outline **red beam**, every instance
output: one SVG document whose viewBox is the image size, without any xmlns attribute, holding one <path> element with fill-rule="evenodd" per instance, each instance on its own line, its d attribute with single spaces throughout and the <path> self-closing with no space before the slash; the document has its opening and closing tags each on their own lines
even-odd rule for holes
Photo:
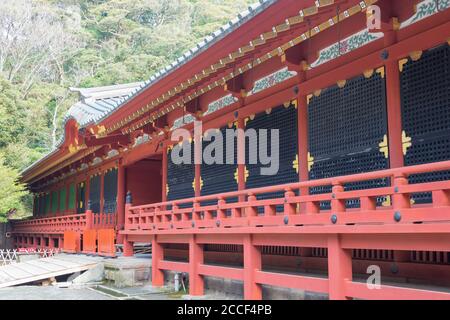
<svg viewBox="0 0 450 320">
<path fill-rule="evenodd" d="M 175 271 L 180 272 L 184 272 L 188 273 L 189 271 L 189 263 L 179 262 L 168 261 L 160 260 L 158 264 L 158 268 L 164 270 Z"/>
<path fill-rule="evenodd" d="M 311 277 L 297 275 L 293 275 L 278 273 L 258 271 L 255 274 L 255 279 L 257 283 L 261 284 L 287 288 L 296 289 L 321 293 L 328 293 L 328 285 L 329 281 L 325 278 Z"/>
<path fill-rule="evenodd" d="M 345 286 L 345 291 L 347 296 L 363 299 L 378 300 L 450 300 L 450 292 L 441 292 L 428 290 L 424 290 L 402 287 L 398 287 L 382 285 L 380 289 L 374 289 L 372 290 L 368 288 L 366 283 L 347 282 Z"/>
<path fill-rule="evenodd" d="M 215 266 L 202 264 L 198 266 L 198 273 L 204 276 L 216 277 L 220 277 L 222 278 L 243 281 L 244 277 L 243 273 L 243 269 L 237 268 L 225 267 L 219 266 Z"/>
<path fill-rule="evenodd" d="M 342 247 L 349 249 L 375 249 L 398 250 L 427 251 L 439 251 L 450 252 L 450 233 L 444 234 L 435 233 L 429 234 L 402 234 L 400 229 L 397 234 L 373 234 L 369 236 L 361 234 L 347 235 L 342 235 Z"/>
</svg>

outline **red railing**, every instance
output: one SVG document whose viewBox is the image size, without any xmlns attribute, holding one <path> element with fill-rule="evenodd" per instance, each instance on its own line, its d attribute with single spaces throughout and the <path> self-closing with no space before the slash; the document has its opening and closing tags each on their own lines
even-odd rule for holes
<svg viewBox="0 0 450 320">
<path fill-rule="evenodd" d="M 377 224 L 397 224 L 450 221 L 450 181 L 443 181 L 413 184 L 407 184 L 409 175 L 450 170 L 450 161 L 442 162 L 339 177 L 246 190 L 134 207 L 127 205 L 125 230 L 132 231 L 140 230 L 155 233 L 166 230 L 181 229 L 255 227 L 271 226 Z M 344 184 L 366 181 L 376 179 L 388 179 L 392 186 L 350 191 L 344 191 Z M 424 192 L 432 192 L 432 203 L 423 205 L 412 205 L 411 195 Z M 309 187 L 330 186 L 333 192 L 323 194 L 307 195 Z M 384 207 L 376 206 L 379 197 L 390 197 L 392 205 Z M 284 192 L 284 197 L 267 197 L 263 200 L 257 200 L 257 195 Z M 346 207 L 346 200 L 360 200 L 360 207 L 351 209 Z M 331 210 L 322 210 L 319 204 L 324 201 L 331 201 Z M 238 198 L 239 202 L 227 203 L 229 198 Z M 218 203 L 213 205 L 202 205 L 205 201 Z M 282 213 L 278 212 L 277 207 L 283 206 Z M 179 208 L 188 204 L 190 208 Z M 300 195 L 295 195 L 298 190 Z"/>
<path fill-rule="evenodd" d="M 49 217 L 19 221 L 15 221 L 13 224 L 13 233 L 46 233 L 51 234 L 60 233 L 64 233 L 64 231 L 82 231 L 86 224 L 86 214 L 76 214 L 78 215 L 59 216 L 53 217 Z"/>
<path fill-rule="evenodd" d="M 117 214 L 106 213 L 102 213 L 100 214 L 92 214 L 93 223 L 92 226 L 93 229 L 115 229 L 117 221 Z"/>
<path fill-rule="evenodd" d="M 13 222 L 13 233 L 33 233 L 62 234 L 66 231 L 70 231 L 81 232 L 86 229 L 115 229 L 117 218 L 117 214 L 95 214 L 89 211 L 85 212 L 87 213 L 73 215 L 49 217 L 31 219 L 27 220 L 17 221 Z"/>
<path fill-rule="evenodd" d="M 408 177 L 417 174 L 450 170 L 450 161 L 353 175 L 247 190 L 141 206 L 126 205 L 125 236 L 125 255 L 132 255 L 132 241 L 140 241 L 146 236 L 152 243 L 152 285 L 160 286 L 164 285 L 164 271 L 189 272 L 190 295 L 204 295 L 204 277 L 217 277 L 243 281 L 245 299 L 262 299 L 262 284 L 328 294 L 330 299 L 360 298 L 365 299 L 450 299 L 450 292 L 425 290 L 411 287 L 383 285 L 373 291 L 366 283 L 353 280 L 353 273 L 363 269 L 351 266 L 356 261 L 370 259 L 386 269 L 392 266 L 381 261 L 389 257 L 404 270 L 424 270 L 414 259 L 408 260 L 393 258 L 395 253 L 409 252 L 413 254 L 422 251 L 450 252 L 450 181 L 409 184 Z M 329 273 L 324 277 L 263 271 L 263 248 L 268 246 L 284 247 L 311 248 L 313 256 L 323 257 Z M 233 245 L 241 247 L 243 268 L 205 264 L 205 245 Z M 188 262 L 171 261 L 165 257 L 169 250 L 167 245 L 187 244 Z M 348 191 L 343 188 L 346 184 L 371 180 L 384 179 L 389 183 L 385 187 Z M 433 194 L 429 204 L 412 204 L 411 195 L 425 192 Z M 331 186 L 331 193 L 308 195 L 309 188 Z M 358 200 L 360 204 L 358 208 L 347 208 L 347 200 Z M 379 206 L 376 200 L 384 197 L 391 200 L 388 206 Z M 329 210 L 319 204 L 325 201 L 332 203 Z M 447 269 L 443 266 L 440 276 L 444 277 Z M 264 194 L 264 201 L 256 196 Z"/>
</svg>

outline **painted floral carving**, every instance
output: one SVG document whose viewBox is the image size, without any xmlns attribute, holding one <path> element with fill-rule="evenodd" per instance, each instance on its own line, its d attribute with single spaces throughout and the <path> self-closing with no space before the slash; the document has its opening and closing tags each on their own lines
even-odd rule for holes
<svg viewBox="0 0 450 320">
<path fill-rule="evenodd" d="M 446 9 L 450 7 L 450 0 L 425 0 L 418 4 L 417 11 L 414 16 L 409 19 L 405 21 L 401 24 L 401 29 L 415 23 L 425 18 L 435 14 Z"/>
<path fill-rule="evenodd" d="M 210 114 L 219 110 L 234 103 L 238 101 L 237 98 L 233 97 L 230 93 L 230 95 L 225 96 L 209 104 L 208 109 L 204 114 L 205 115 Z"/>
<path fill-rule="evenodd" d="M 383 37 L 383 33 L 370 33 L 367 29 L 359 32 L 341 41 L 321 50 L 319 53 L 319 58 L 314 62 L 311 65 L 313 68 L 330 61 L 342 55 L 346 54 L 363 46 L 371 42 Z"/>
<path fill-rule="evenodd" d="M 296 75 L 298 73 L 291 71 L 289 71 L 287 67 L 278 71 L 267 76 L 256 81 L 253 90 L 248 95 L 255 94 L 271 87 L 288 79 Z"/>
</svg>

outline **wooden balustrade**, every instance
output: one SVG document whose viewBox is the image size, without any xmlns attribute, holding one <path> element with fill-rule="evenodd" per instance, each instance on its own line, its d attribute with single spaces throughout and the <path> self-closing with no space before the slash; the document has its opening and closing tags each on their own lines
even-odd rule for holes
<svg viewBox="0 0 450 320">
<path fill-rule="evenodd" d="M 117 222 L 117 214 L 95 214 L 88 210 L 86 213 L 73 215 L 49 217 L 37 218 L 19 221 L 15 221 L 13 224 L 13 233 L 34 233 L 62 234 L 66 231 L 70 231 L 81 232 L 86 229 L 114 229 Z"/>
<path fill-rule="evenodd" d="M 315 225 L 329 225 L 409 223 L 450 221 L 450 181 L 442 181 L 413 184 L 408 184 L 408 175 L 450 170 L 450 161 L 436 163 L 358 174 L 354 175 L 273 186 L 153 204 L 134 207 L 127 205 L 125 230 L 132 231 L 140 230 L 156 233 L 162 230 L 237 227 Z M 344 185 L 350 183 L 387 178 L 391 186 L 369 189 L 345 191 Z M 411 205 L 411 195 L 424 192 L 432 192 L 432 203 L 424 205 Z M 300 194 L 300 190 L 319 186 L 331 186 L 332 192 L 312 195 Z M 284 191 L 284 197 L 265 199 L 258 199 L 259 195 Z M 392 205 L 381 207 L 376 205 L 376 198 L 391 197 Z M 357 199 L 360 204 L 359 208 L 346 208 L 346 201 Z M 331 209 L 321 209 L 320 203 L 326 201 L 331 202 Z M 247 200 L 228 204 L 227 199 L 240 197 Z M 216 205 L 201 205 L 206 202 L 217 201 Z M 305 208 L 304 212 L 298 208 Z"/>
<path fill-rule="evenodd" d="M 86 214 L 79 214 L 75 215 L 62 216 L 50 217 L 46 217 L 42 218 L 25 220 L 21 221 L 15 221 L 13 225 L 14 233 L 50 233 L 48 234 L 62 233 L 65 231 L 79 231 L 83 230 L 86 224 Z"/>
</svg>

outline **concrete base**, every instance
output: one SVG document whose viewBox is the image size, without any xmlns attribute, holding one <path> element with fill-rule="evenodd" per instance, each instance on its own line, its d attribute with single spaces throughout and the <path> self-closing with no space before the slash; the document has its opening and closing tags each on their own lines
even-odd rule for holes
<svg viewBox="0 0 450 320">
<path fill-rule="evenodd" d="M 104 280 L 106 280 L 109 287 L 119 289 L 130 288 L 126 290 L 140 290 L 139 288 L 144 286 L 148 288 L 151 284 L 151 255 L 138 255 L 134 257 L 119 257 L 114 259 L 95 257 L 89 257 L 81 255 L 79 259 L 94 259 L 104 267 Z M 205 277 L 205 296 L 199 297 L 194 297 L 189 295 L 189 283 L 188 274 L 185 274 L 186 278 L 185 284 L 186 292 L 180 281 L 180 291 L 175 295 L 180 298 L 188 300 L 218 299 L 235 300 L 242 300 L 244 294 L 242 281 L 212 277 Z M 321 300 L 328 299 L 328 295 L 304 291 L 263 285 L 263 299 L 268 300 Z M 175 272 L 169 271 L 164 271 L 165 284 L 165 288 L 155 288 L 151 294 L 161 293 L 161 290 L 169 292 L 174 292 L 174 280 Z M 80 276 L 83 278 L 91 278 L 97 281 L 99 271 L 92 275 Z"/>
<path fill-rule="evenodd" d="M 142 255 L 141 257 L 120 257 L 116 259 L 107 259 L 103 260 L 105 279 L 110 282 L 113 287 L 120 288 L 142 286 L 149 283 L 151 278 L 151 260 L 149 255 L 147 256 Z"/>
<path fill-rule="evenodd" d="M 198 297 L 194 297 L 187 294 L 183 295 L 183 299 L 188 300 L 220 299 L 233 300 L 242 300 L 244 295 L 243 288 L 243 282 L 235 280 L 212 277 L 205 277 L 205 296 Z M 328 295 L 324 294 L 300 290 L 263 285 L 263 300 L 328 300 Z M 165 285 L 169 288 L 174 289 L 174 278 L 175 272 L 168 271 L 164 271 Z"/>
<path fill-rule="evenodd" d="M 100 263 L 95 267 L 84 272 L 84 273 L 72 280 L 72 283 L 78 285 L 93 283 L 101 282 L 104 278 L 104 265 Z"/>
</svg>

